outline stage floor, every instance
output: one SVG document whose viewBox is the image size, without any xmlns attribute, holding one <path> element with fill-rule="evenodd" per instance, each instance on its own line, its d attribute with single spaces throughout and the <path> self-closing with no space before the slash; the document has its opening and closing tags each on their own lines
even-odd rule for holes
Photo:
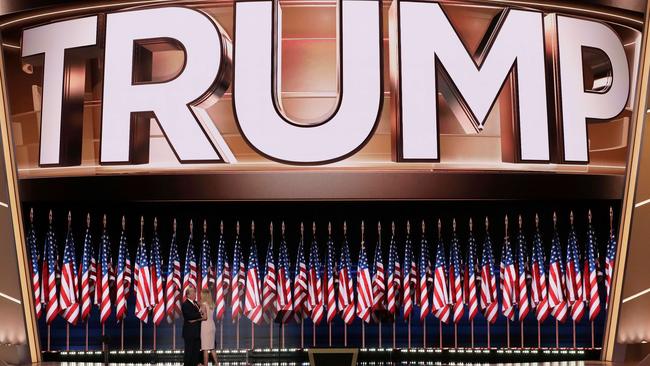
<svg viewBox="0 0 650 366">
<path fill-rule="evenodd" d="M 358 365 L 424 365 L 471 364 L 475 363 L 488 364 L 501 364 L 524 363 L 531 364 L 561 362 L 567 364 L 596 365 L 600 357 L 600 349 L 505 349 L 425 348 L 397 349 L 375 348 L 324 348 L 302 349 L 277 349 L 233 350 L 217 350 L 219 360 L 225 365 L 246 365 L 250 364 L 271 365 L 304 365 L 314 358 L 331 363 L 331 357 L 344 357 L 336 360 L 349 364 L 353 359 L 343 355 L 354 355 Z M 125 350 L 104 352 L 98 351 L 75 351 L 43 352 L 43 361 L 56 363 L 62 365 L 98 365 L 105 361 L 114 364 L 150 364 L 171 365 L 180 364 L 183 356 L 182 350 Z"/>
<path fill-rule="evenodd" d="M 462 365 L 515 365 L 538 366 L 602 366 L 606 365 L 611 366 L 617 366 L 618 364 L 609 363 L 600 361 L 557 361 L 553 362 L 533 362 L 511 363 L 506 364 L 500 363 L 489 364 L 477 362 L 478 363 L 469 363 L 463 362 Z M 449 365 L 459 365 L 459 363 L 454 363 L 422 362 L 405 361 L 401 362 L 360 362 L 356 365 L 363 366 L 427 366 L 434 365 L 438 366 Z M 218 365 L 225 366 L 241 366 L 250 365 L 279 366 L 306 366 L 310 363 L 274 362 L 261 362 L 257 363 L 235 362 L 222 362 Z M 101 363 L 67 362 L 42 362 L 34 365 L 45 366 L 105 366 Z M 182 363 L 168 362 L 163 362 L 155 365 L 166 366 L 182 366 Z M 133 366 L 146 365 L 151 366 L 151 363 L 120 363 L 114 365 L 122 365 Z"/>
</svg>

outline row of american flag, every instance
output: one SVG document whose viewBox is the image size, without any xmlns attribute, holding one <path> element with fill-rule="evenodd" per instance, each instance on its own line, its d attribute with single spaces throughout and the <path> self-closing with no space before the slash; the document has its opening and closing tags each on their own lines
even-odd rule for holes
<svg viewBox="0 0 650 366">
<path fill-rule="evenodd" d="M 308 249 L 305 240 L 305 227 L 301 224 L 296 257 L 292 268 L 283 223 L 278 248 L 275 247 L 272 222 L 263 268 L 259 263 L 254 222 L 251 226 L 249 257 L 244 259 L 237 221 L 231 261 L 228 256 L 222 221 L 214 251 L 204 221 L 201 241 L 195 243 L 193 223 L 186 235 L 185 257 L 182 263 L 175 220 L 166 264 L 163 258 L 156 219 L 150 240 L 145 240 L 143 218 L 134 262 L 130 257 L 124 218 L 115 263 L 105 215 L 96 253 L 88 215 L 81 260 L 78 266 L 70 213 L 61 261 L 50 211 L 49 224 L 41 252 L 32 220 L 27 237 L 30 250 L 36 317 L 45 316 L 48 325 L 59 315 L 72 324 L 88 321 L 92 305 L 98 306 L 101 324 L 105 323 L 113 311 L 118 323 L 127 316 L 127 302 L 135 295 L 135 317 L 146 323 L 150 318 L 156 325 L 165 320 L 172 322 L 180 316 L 180 304 L 187 288 L 209 289 L 215 298 L 217 320 L 223 320 L 228 307 L 233 322 L 245 316 L 255 324 L 311 319 L 314 323 L 331 322 L 339 316 L 348 325 L 358 317 L 365 323 L 396 318 L 400 311 L 405 319 L 418 317 L 422 321 L 432 315 L 444 323 L 458 322 L 465 316 L 472 321 L 480 311 L 491 324 L 500 316 L 521 320 L 533 314 L 541 324 L 550 315 L 561 322 L 571 318 L 578 322 L 586 315 L 592 322 L 601 310 L 598 281 L 601 266 L 596 236 L 588 213 L 589 222 L 585 237 L 578 237 L 570 214 L 570 229 L 567 238 L 561 238 L 557 229 L 557 218 L 554 213 L 550 255 L 548 262 L 538 216 L 532 238 L 523 233 L 521 216 L 513 239 L 509 235 L 507 215 L 498 269 L 487 217 L 482 232 L 482 247 L 480 252 L 472 221 L 462 246 L 454 218 L 449 243 L 445 243 L 440 219 L 432 257 L 424 220 L 422 224 L 419 248 L 415 247 L 408 221 L 404 239 L 397 238 L 393 222 L 388 249 L 381 240 L 381 223 L 372 263 L 369 259 L 363 221 L 356 267 L 352 263 L 347 226 L 344 222 L 342 240 L 336 245 L 330 223 L 327 228 L 326 257 L 321 261 L 315 222 L 311 228 L 313 239 Z M 604 264 L 604 290 L 609 298 L 616 248 L 614 231 L 611 224 Z M 194 246 L 199 248 L 198 259 Z"/>
</svg>

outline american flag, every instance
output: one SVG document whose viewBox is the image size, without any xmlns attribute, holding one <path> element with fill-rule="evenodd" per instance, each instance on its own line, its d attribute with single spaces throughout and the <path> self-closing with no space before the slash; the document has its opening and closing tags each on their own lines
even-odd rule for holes
<svg viewBox="0 0 650 366">
<path fill-rule="evenodd" d="M 125 230 L 123 225 L 118 248 L 116 292 L 116 319 L 118 322 L 123 320 L 126 314 L 127 309 L 126 292 L 128 284 L 126 278 L 129 276 L 126 271 L 126 260 L 128 257 L 128 247 Z M 123 222 L 124 224 L 124 217 Z"/>
<path fill-rule="evenodd" d="M 94 262 L 95 258 L 92 258 L 93 261 L 91 265 L 91 280 L 92 278 L 95 285 L 94 294 L 94 303 L 97 307 L 101 307 L 101 299 L 102 291 L 101 287 L 102 275 L 101 255 L 102 249 L 102 235 L 100 238 L 99 245 L 97 251 L 97 262 Z M 111 260 L 110 256 L 111 252 L 109 248 L 107 253 L 108 257 L 106 266 L 108 271 L 108 279 L 109 289 L 111 286 L 111 276 L 110 278 L 111 269 L 110 271 Z M 135 276 L 135 280 L 137 280 L 137 273 Z"/>
<path fill-rule="evenodd" d="M 109 241 L 109 244 L 107 248 L 107 255 L 108 267 L 107 265 L 109 276 L 109 287 L 114 287 L 116 278 L 116 268 L 114 265 L 113 261 L 112 248 Z"/>
<path fill-rule="evenodd" d="M 507 233 L 502 248 L 502 252 L 500 270 L 500 286 L 502 294 L 502 312 L 504 316 L 510 320 L 514 320 L 515 314 L 516 297 L 515 292 L 516 276 L 517 276 L 514 263 L 512 251 Z"/>
<path fill-rule="evenodd" d="M 163 264 L 163 259 L 161 253 L 160 242 L 157 231 L 157 219 L 154 219 L 154 231 L 152 240 L 151 255 L 151 264 L 150 269 L 152 290 L 153 322 L 157 325 L 159 325 L 165 316 L 165 299 L 163 291 L 163 278 L 164 276 L 162 272 Z"/>
<path fill-rule="evenodd" d="M 39 319 L 42 313 L 41 288 L 40 273 L 40 269 L 39 267 L 41 258 L 38 249 L 37 240 L 33 222 L 33 208 L 30 212 L 30 229 L 27 237 L 27 241 L 29 244 L 30 249 L 32 282 L 35 310 L 35 315 L 36 319 Z"/>
<path fill-rule="evenodd" d="M 291 317 L 293 308 L 291 292 L 291 287 L 290 268 L 287 244 L 284 233 L 285 229 L 284 222 L 282 224 L 282 237 L 279 248 L 277 282 L 278 306 L 281 317 L 283 323 L 288 321 Z"/>
<path fill-rule="evenodd" d="M 404 273 L 402 278 L 403 290 L 403 314 L 405 319 L 408 319 L 411 315 L 415 293 L 415 287 L 417 284 L 417 273 L 417 268 L 412 255 L 412 246 L 410 238 L 410 224 L 407 220 L 407 234 L 405 242 L 404 261 Z"/>
<path fill-rule="evenodd" d="M 207 222 L 208 221 L 204 220 L 203 231 L 203 237 L 201 245 L 200 261 L 201 265 L 200 272 L 200 290 L 210 290 L 211 267 L 212 269 L 211 251 L 210 244 L 208 240 L 207 229 Z M 197 291 L 199 299 L 200 301 L 201 291 Z"/>
<path fill-rule="evenodd" d="M 542 238 L 538 227 L 534 235 L 533 240 L 532 265 L 531 269 L 532 275 L 532 281 L 531 285 L 532 289 L 531 297 L 534 308 L 535 306 L 537 320 L 541 323 L 546 319 L 550 311 L 548 300 L 548 293 L 546 279 L 546 270 L 545 265 L 546 261 L 544 252 L 542 246 Z"/>
<path fill-rule="evenodd" d="M 100 320 L 103 325 L 111 314 L 111 303 L 109 283 L 110 269 L 110 240 L 106 228 L 106 218 L 104 215 L 104 229 L 100 241 L 101 245 L 100 256 L 98 263 L 98 268 L 97 272 L 101 277 L 99 286 L 96 287 L 96 298 L 98 298 L 100 302 Z"/>
<path fill-rule="evenodd" d="M 486 221 L 486 235 L 483 247 L 483 251 L 481 261 L 481 277 L 480 288 L 481 292 L 480 299 L 480 305 L 487 320 L 492 324 L 496 323 L 498 306 L 497 298 L 496 275 L 496 271 L 491 239 L 488 231 L 487 230 L 487 218 Z"/>
<path fill-rule="evenodd" d="M 223 243 L 224 247 L 223 258 L 223 284 L 224 301 L 227 302 L 228 297 L 230 293 L 231 280 L 232 276 L 232 271 L 230 263 L 228 259 L 228 255 L 226 249 L 224 236 L 222 231 L 219 239 L 219 243 Z M 216 284 L 216 272 L 215 274 L 215 286 Z"/>
<path fill-rule="evenodd" d="M 468 308 L 468 318 L 471 322 L 478 313 L 478 301 L 476 285 L 476 275 L 478 267 L 477 256 L 476 241 L 472 231 L 472 224 L 470 218 L 470 231 L 468 237 L 468 249 L 467 256 L 468 254 L 465 270 L 466 271 L 465 278 L 465 287 L 466 301 Z"/>
<path fill-rule="evenodd" d="M 136 265 L 137 278 L 135 292 L 136 297 L 135 314 L 137 318 L 146 323 L 148 319 L 149 312 L 152 306 L 153 294 L 151 272 L 144 238 L 141 235 L 139 243 L 137 260 Z"/>
<path fill-rule="evenodd" d="M 43 276 L 43 281 L 40 300 L 44 307 L 47 308 L 48 288 L 48 275 L 49 271 L 48 264 L 48 247 L 49 243 L 47 237 L 47 232 L 46 237 L 43 243 L 43 248 L 42 253 L 43 256 L 41 262 L 41 276 Z M 58 264 L 55 268 L 58 268 Z"/>
<path fill-rule="evenodd" d="M 589 301 L 589 320 L 593 322 L 600 311 L 600 303 L 597 279 L 597 267 L 598 261 L 596 236 L 590 221 L 587 233 L 587 250 L 588 272 L 584 275 L 589 277 L 587 283 L 586 281 L 585 293 Z M 591 219 L 591 211 L 589 214 Z"/>
<path fill-rule="evenodd" d="M 324 314 L 322 283 L 322 270 L 318 250 L 318 246 L 316 236 L 315 223 L 313 226 L 313 241 L 310 249 L 308 275 L 308 308 L 311 312 L 311 317 L 315 325 L 318 324 L 322 321 Z"/>
<path fill-rule="evenodd" d="M 91 298 L 93 295 L 92 291 L 94 288 L 93 282 L 95 281 L 91 278 L 91 267 L 94 260 L 94 256 L 92 244 L 92 238 L 89 225 L 90 220 L 88 215 L 87 221 L 88 225 L 85 235 L 81 265 L 79 276 L 81 279 L 81 320 L 86 321 L 90 315 L 91 307 Z"/>
<path fill-rule="evenodd" d="M 259 267 L 257 249 L 254 234 L 254 223 L 253 225 L 248 266 L 246 273 L 245 298 L 244 305 L 244 311 L 247 317 L 255 324 L 261 324 L 263 308 L 261 301 Z"/>
<path fill-rule="evenodd" d="M 423 323 L 430 311 L 429 292 L 430 273 L 429 244 L 426 238 L 425 231 L 424 220 L 422 226 L 421 249 L 419 268 L 420 275 L 419 286 L 419 299 L 418 304 L 420 308 L 420 319 Z"/>
<path fill-rule="evenodd" d="M 186 298 L 186 292 L 189 287 L 197 288 L 197 265 L 196 256 L 193 243 L 193 228 L 192 221 L 190 221 L 190 232 L 187 245 L 186 252 L 184 269 L 183 276 L 183 281 L 182 292 L 183 302 Z"/>
<path fill-rule="evenodd" d="M 462 277 L 462 269 L 461 256 L 459 244 L 455 229 L 455 219 L 454 221 L 454 229 L 451 244 L 450 258 L 449 279 L 450 298 L 453 308 L 453 319 L 454 323 L 458 323 L 461 319 L 464 313 Z"/>
<path fill-rule="evenodd" d="M 527 254 L 526 242 L 520 223 L 519 231 L 517 237 L 517 286 L 518 306 L 519 310 L 518 314 L 518 318 L 520 322 L 526 317 L 530 309 L 527 285 L 527 268 L 528 264 L 526 256 Z M 521 216 L 520 221 L 521 223 Z"/>
<path fill-rule="evenodd" d="M 362 224 L 362 238 L 358 264 L 357 271 L 357 292 L 358 299 L 357 302 L 357 314 L 364 322 L 368 323 L 370 320 L 370 313 L 372 308 L 373 302 L 371 287 L 371 278 L 368 263 L 368 259 L 365 247 L 365 240 L 363 234 L 363 222 Z"/>
<path fill-rule="evenodd" d="M 330 233 L 327 244 L 327 261 L 324 281 L 326 285 L 326 296 L 325 296 L 327 304 L 327 315 L 326 319 L 328 323 L 331 323 L 334 319 L 337 313 L 337 300 L 335 284 L 336 271 L 335 252 L 334 244 L 331 235 L 331 222 L 329 225 Z M 343 295 L 345 295 L 345 290 L 343 287 Z M 339 286 L 344 282 L 339 281 Z"/>
<path fill-rule="evenodd" d="M 374 265 L 372 282 L 373 298 L 372 314 L 375 321 L 378 321 L 381 315 L 378 313 L 385 310 L 386 305 L 385 300 L 386 292 L 385 271 L 383 261 L 381 234 L 381 225 L 379 222 L 378 227 L 378 237 L 374 257 Z"/>
<path fill-rule="evenodd" d="M 301 226 L 301 236 L 297 252 L 297 256 L 294 277 L 294 317 L 297 322 L 301 322 L 307 315 L 308 310 L 307 297 L 307 286 L 308 278 L 306 261 L 304 255 L 304 234 L 303 236 L 304 228 L 302 223 Z"/>
<path fill-rule="evenodd" d="M 141 253 L 142 253 L 140 245 L 138 244 L 136 251 L 135 261 L 134 280 L 134 290 L 137 290 L 140 271 L 139 270 Z"/>
<path fill-rule="evenodd" d="M 277 290 L 276 288 L 277 284 L 277 274 L 274 259 L 273 236 L 273 226 L 271 222 L 270 229 L 270 238 L 266 256 L 266 270 L 264 276 L 262 291 L 263 313 L 265 323 L 271 323 L 277 316 L 278 311 Z"/>
<path fill-rule="evenodd" d="M 180 304 L 181 274 L 180 270 L 181 266 L 180 257 L 178 252 L 176 236 L 176 221 L 174 218 L 174 229 L 170 245 L 170 250 L 168 260 L 166 283 L 166 291 L 165 295 L 166 301 L 166 309 L 167 321 L 171 323 L 180 316 L 181 311 Z"/>
<path fill-rule="evenodd" d="M 561 246 L 557 229 L 555 229 L 552 241 L 552 245 L 549 263 L 549 306 L 551 309 L 551 315 L 555 317 L 558 321 L 563 322 L 566 320 L 568 313 L 568 307 L 565 298 L 564 273 L 564 268 L 562 259 Z"/>
<path fill-rule="evenodd" d="M 233 261 L 233 273 L 231 285 L 231 317 L 233 322 L 239 319 L 243 313 L 244 290 L 246 278 L 246 271 L 242 255 L 240 239 L 239 238 L 239 222 L 236 223 L 236 236 L 234 244 Z"/>
<path fill-rule="evenodd" d="M 432 304 L 432 310 L 435 316 L 440 319 L 441 322 L 448 323 L 450 317 L 449 298 L 446 276 L 446 261 L 443 241 L 439 229 L 439 234 L 438 238 L 434 271 L 434 284 Z"/>
<path fill-rule="evenodd" d="M 338 278 L 338 305 L 345 323 L 350 325 L 353 321 L 355 316 L 355 307 L 354 288 L 351 271 L 351 258 L 347 235 L 346 235 L 342 244 Z"/>
<path fill-rule="evenodd" d="M 100 300 L 97 297 L 98 292 L 96 290 L 97 282 L 98 261 L 97 263 L 99 253 L 101 250 L 101 240 L 96 254 L 94 247 L 89 248 L 91 253 L 90 260 L 89 272 L 90 286 L 91 293 L 93 296 L 93 300 L 95 305 L 99 305 Z M 90 232 L 90 213 L 87 216 L 87 227 L 86 238 L 91 242 L 92 235 Z"/>
<path fill-rule="evenodd" d="M 584 314 L 585 309 L 584 304 L 583 284 L 582 279 L 580 254 L 578 248 L 577 238 L 572 222 L 569 234 L 567 250 L 566 273 L 567 299 L 571 307 L 571 314 L 572 318 L 575 322 L 579 322 Z"/>
<path fill-rule="evenodd" d="M 56 282 L 58 266 L 58 251 L 56 241 L 52 227 L 52 214 L 50 210 L 50 226 L 46 236 L 45 249 L 46 247 L 47 269 L 47 285 L 46 308 L 46 320 L 48 324 L 51 324 L 58 314 L 60 309 L 57 294 L 57 284 Z"/>
<path fill-rule="evenodd" d="M 401 273 L 398 254 L 397 253 L 395 239 L 395 226 L 393 222 L 392 227 L 392 234 L 389 249 L 389 255 L 387 273 L 387 309 L 390 314 L 396 316 L 399 308 L 400 282 Z"/>
<path fill-rule="evenodd" d="M 614 232 L 613 225 L 610 229 L 610 232 L 605 261 L 605 276 L 606 298 L 605 308 L 607 308 L 609 301 L 610 290 L 613 277 L 613 272 L 616 255 L 616 251 L 617 243 L 616 238 Z M 610 207 L 610 219 L 613 214 Z"/>
<path fill-rule="evenodd" d="M 131 291 L 131 283 L 133 274 L 132 271 L 132 265 L 129 253 L 128 246 L 127 247 L 125 259 L 124 274 L 124 295 L 127 300 L 129 296 Z"/>
<path fill-rule="evenodd" d="M 410 272 L 409 277 L 412 296 L 412 302 L 414 306 L 419 298 L 419 289 L 418 285 L 419 279 L 419 270 L 418 266 L 419 266 L 416 256 L 414 256 L 414 248 L 411 243 L 411 249 Z M 407 238 L 410 243 L 410 229 Z M 431 275 L 431 272 L 428 273 Z"/>
<path fill-rule="evenodd" d="M 63 311 L 63 317 L 71 324 L 76 325 L 79 318 L 79 291 L 77 277 L 77 268 L 75 252 L 75 242 L 70 227 L 70 220 L 68 222 L 68 229 L 64 251 L 63 263 L 61 275 L 60 306 Z"/>
<path fill-rule="evenodd" d="M 221 232 L 218 243 L 217 251 L 216 274 L 215 290 L 216 298 L 215 304 L 216 312 L 216 320 L 222 320 L 225 313 L 227 290 L 229 285 L 226 281 L 225 264 L 228 261 L 225 257 L 225 241 L 223 235 L 223 222 L 221 222 Z"/>
</svg>

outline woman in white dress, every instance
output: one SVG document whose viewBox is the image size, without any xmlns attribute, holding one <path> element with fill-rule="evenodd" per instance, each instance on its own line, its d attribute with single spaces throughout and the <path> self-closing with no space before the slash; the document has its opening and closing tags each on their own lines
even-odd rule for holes
<svg viewBox="0 0 650 366">
<path fill-rule="evenodd" d="M 210 291 L 204 288 L 201 292 L 201 303 L 200 308 L 203 319 L 201 323 L 201 350 L 203 353 L 203 366 L 208 366 L 210 352 L 216 365 L 218 365 L 217 355 L 215 349 L 215 337 L 216 327 L 214 321 L 214 315 L 215 305 Z"/>
</svg>

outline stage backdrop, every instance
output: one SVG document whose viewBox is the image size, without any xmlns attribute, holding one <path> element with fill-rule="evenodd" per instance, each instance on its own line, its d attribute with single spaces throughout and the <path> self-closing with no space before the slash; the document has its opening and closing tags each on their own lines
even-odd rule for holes
<svg viewBox="0 0 650 366">
<path fill-rule="evenodd" d="M 134 271 L 137 251 L 151 257 L 153 218 L 157 219 L 165 275 L 174 217 L 177 221 L 179 263 L 185 264 L 190 218 L 193 222 L 196 266 L 200 267 L 203 220 L 207 220 L 211 259 L 217 261 L 218 222 L 224 219 L 224 250 L 232 268 L 235 222 L 240 220 L 242 260 L 247 268 L 250 260 L 251 220 L 255 220 L 260 279 L 266 271 L 269 223 L 275 223 L 274 258 L 278 261 L 281 222 L 286 220 L 289 269 L 294 274 L 300 222 L 305 221 L 304 261 L 320 262 L 319 276 L 327 274 L 327 222 L 333 222 L 334 259 L 341 263 L 342 225 L 347 220 L 351 278 L 356 281 L 362 219 L 366 224 L 369 273 L 374 274 L 377 221 L 382 223 L 383 259 L 388 269 L 391 222 L 396 221 L 395 252 L 404 273 L 407 223 L 410 219 L 413 258 L 421 258 L 421 219 L 426 222 L 432 273 L 438 259 L 437 220 L 441 219 L 447 277 L 451 259 L 452 223 L 456 217 L 460 257 L 466 259 L 469 218 L 474 219 L 478 263 L 493 263 L 497 301 L 502 302 L 499 269 L 506 232 L 505 215 L 514 262 L 518 262 L 518 217 L 521 213 L 528 247 L 522 261 L 531 265 L 535 215 L 539 213 L 545 267 L 550 265 L 555 210 L 563 270 L 595 273 L 601 310 L 594 321 L 594 343 L 599 342 L 606 321 L 605 359 L 612 359 L 614 346 L 644 341 L 640 337 L 616 336 L 625 256 L 630 229 L 647 84 L 645 2 L 533 3 L 493 2 L 342 1 L 307 2 L 252 1 L 248 2 L 49 2 L 45 8 L 28 1 L 12 1 L 0 7 L 1 64 L 3 88 L 3 138 L 8 197 L 6 207 L 14 224 L 2 227 L 13 234 L 7 253 L 16 252 L 21 293 L 6 292 L 24 308 L 26 331 L 10 343 L 29 350 L 33 362 L 40 358 L 40 350 L 85 347 L 85 324 L 89 325 L 89 348 L 99 347 L 99 310 L 93 305 L 87 322 L 67 329 L 61 313 L 53 317 L 48 336 L 46 303 L 39 311 L 36 304 L 60 300 L 64 284 L 65 270 L 79 274 L 88 213 L 94 261 L 106 268 L 112 313 L 104 322 L 112 350 L 121 346 L 121 329 L 114 319 L 116 296 L 111 272 L 118 259 L 122 215 L 126 215 L 126 249 Z M 546 346 L 573 346 L 572 326 L 560 325 L 556 344 L 550 316 L 539 330 Z M 139 324 L 134 317 L 134 291 L 132 287 L 124 323 L 126 346 L 139 348 Z M 501 314 L 491 328 L 494 347 L 507 346 L 506 322 Z M 583 319 L 577 324 L 575 346 L 591 346 L 591 324 Z M 396 347 L 408 346 L 408 328 L 401 315 L 396 318 Z M 610 303 L 615 315 L 606 318 L 606 258 L 612 262 Z M 357 318 L 347 329 L 348 346 L 359 346 L 361 324 Z M 295 347 L 301 330 L 294 322 L 285 328 L 286 347 Z M 537 330 L 531 313 L 523 330 L 527 345 L 534 346 Z M 163 320 L 156 346 L 169 348 L 172 327 Z M 257 326 L 255 347 L 266 347 L 271 337 L 268 326 Z M 252 347 L 250 323 L 241 321 L 240 348 Z M 489 217 L 493 256 L 484 254 L 485 216 Z M 439 333 L 434 315 L 428 317 L 427 330 L 432 346 Z M 317 329 L 317 345 L 330 345 L 325 320 Z M 143 328 L 143 348 L 153 347 L 151 320 Z M 419 321 L 412 322 L 411 342 L 417 346 L 423 335 Z M 459 322 L 459 345 L 467 345 L 467 315 Z M 332 345 L 341 345 L 342 321 L 336 317 Z M 486 328 L 475 325 L 477 346 L 485 346 Z M 596 241 L 586 246 L 590 208 Z M 451 347 L 452 326 L 442 326 L 444 347 Z M 378 339 L 376 323 L 367 325 L 366 341 Z M 143 237 L 146 250 L 136 250 L 140 235 L 140 216 L 144 217 Z M 576 240 L 575 256 L 570 241 L 572 210 Z M 386 326 L 383 342 L 392 347 L 392 329 Z M 305 322 L 305 347 L 309 344 L 311 315 Z M 316 221 L 316 250 L 312 254 L 312 221 Z M 235 329 L 226 314 L 224 333 L 230 335 Z M 76 245 L 65 253 L 68 232 Z M 40 293 L 34 287 L 35 273 L 40 270 Z M 107 236 L 100 247 L 105 213 Z M 223 347 L 234 347 L 229 336 Z M 519 341 L 516 328 L 510 342 Z M 607 245 L 618 237 L 621 245 Z M 480 313 L 475 323 L 486 323 Z"/>
</svg>

